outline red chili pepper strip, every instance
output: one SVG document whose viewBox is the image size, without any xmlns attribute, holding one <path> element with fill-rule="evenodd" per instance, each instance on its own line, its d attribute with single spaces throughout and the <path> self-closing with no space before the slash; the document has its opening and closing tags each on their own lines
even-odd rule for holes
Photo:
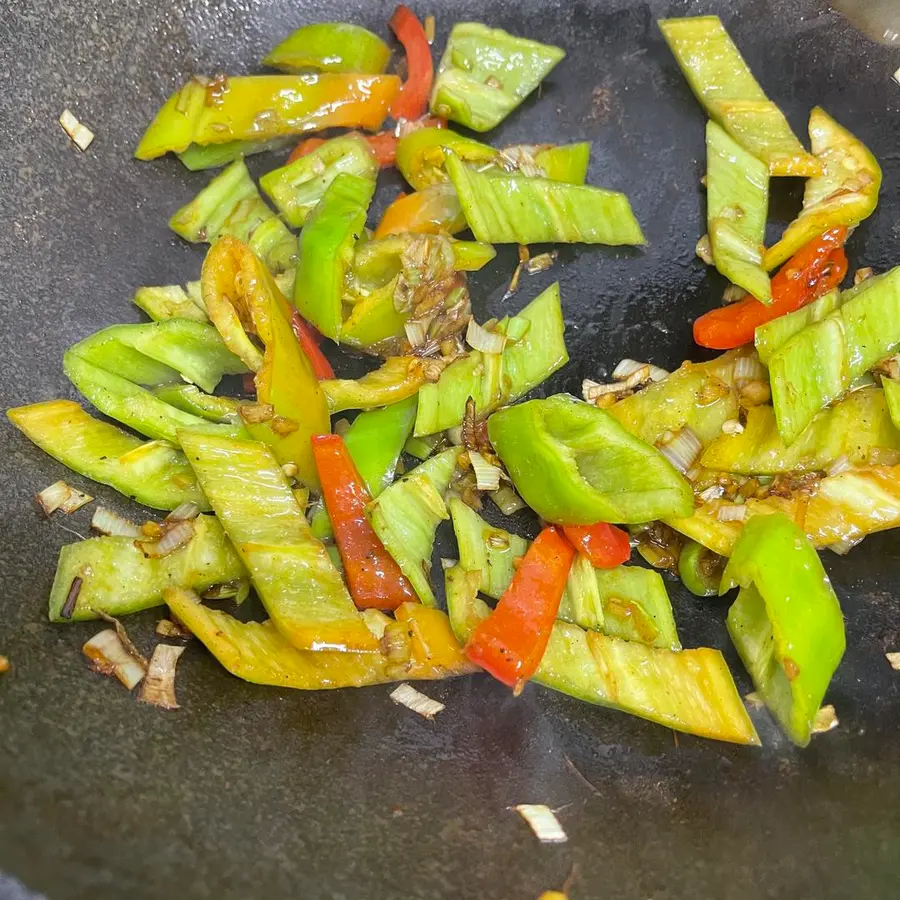
<svg viewBox="0 0 900 900">
<path fill-rule="evenodd" d="M 311 137 L 303 140 L 295 146 L 288 158 L 285 164 L 289 164 L 306 155 L 312 152 L 325 143 L 325 139 L 317 137 Z"/>
<path fill-rule="evenodd" d="M 350 593 L 358 609 L 374 608 L 384 610 L 394 610 L 405 602 L 419 602 L 411 585 L 372 528 L 365 516 L 365 509 L 372 499 L 341 437 L 335 434 L 314 435 L 311 440 L 313 453 L 322 487 L 322 494 L 343 564 Z"/>
<path fill-rule="evenodd" d="M 529 547 L 521 561 L 508 588 L 503 594 L 493 612 L 475 628 L 465 649 L 466 657 L 518 692 L 537 669 L 546 648 L 557 614 L 560 602 L 576 551 L 556 527 L 548 527 L 543 530 Z"/>
<path fill-rule="evenodd" d="M 311 364 L 316 377 L 320 380 L 331 379 L 335 377 L 331 364 L 320 349 L 319 344 L 321 337 L 317 331 L 299 315 L 295 309 L 291 317 L 291 326 L 296 338 Z"/>
<path fill-rule="evenodd" d="M 589 526 L 567 526 L 563 529 L 566 536 L 576 549 L 587 556 L 594 568 L 609 569 L 622 564 L 628 560 L 631 554 L 629 533 L 615 526 L 602 522 Z"/>
<path fill-rule="evenodd" d="M 771 281 L 772 303 L 767 307 L 748 294 L 738 302 L 712 310 L 695 320 L 693 330 L 695 343 L 708 348 L 724 350 L 735 348 L 754 341 L 755 328 L 780 316 L 794 311 L 811 302 L 839 285 L 847 272 L 848 262 L 842 246 L 847 236 L 847 227 L 840 226 L 826 232 L 802 248 L 780 269 Z"/>
<path fill-rule="evenodd" d="M 389 22 L 390 27 L 404 47 L 407 60 L 407 80 L 402 86 L 393 103 L 390 114 L 396 119 L 417 119 L 426 113 L 433 82 L 433 64 L 430 46 L 423 26 L 408 7 L 402 4 L 397 6 Z"/>
</svg>

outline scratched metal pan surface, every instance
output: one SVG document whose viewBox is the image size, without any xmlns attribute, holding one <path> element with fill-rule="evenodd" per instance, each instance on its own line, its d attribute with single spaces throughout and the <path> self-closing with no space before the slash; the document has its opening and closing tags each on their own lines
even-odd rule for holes
<svg viewBox="0 0 900 900">
<path fill-rule="evenodd" d="M 44 612 L 58 549 L 74 537 L 40 518 L 30 497 L 60 476 L 86 486 L 4 424 L 0 429 L 2 529 L 0 556 L 0 648 L 15 668 L 0 681 L 0 869 L 51 900 L 169 898 L 348 900 L 533 900 L 575 873 L 571 897 L 629 900 L 896 897 L 900 878 L 900 676 L 885 663 L 884 651 L 900 648 L 898 541 L 893 533 L 869 538 L 846 558 L 825 557 L 847 618 L 848 651 L 829 693 L 841 725 L 798 752 L 763 715 L 755 714 L 765 747 L 746 749 L 695 739 L 531 685 L 519 699 L 483 676 L 428 686 L 447 707 L 433 724 L 390 702 L 387 687 L 304 694 L 252 686 L 227 675 L 196 642 L 183 656 L 177 677 L 181 709 L 170 714 L 138 703 L 118 685 L 88 672 L 79 647 L 97 628 L 50 626 Z M 75 395 L 60 370 L 64 348 L 106 324 L 140 319 L 129 300 L 136 286 L 196 278 L 203 252 L 170 234 L 165 221 L 209 176 L 185 171 L 173 158 L 142 165 L 130 157 L 142 130 L 166 96 L 190 73 L 253 73 L 265 51 L 299 23 L 348 19 L 384 32 L 392 1 L 118 0 L 13 0 L 0 11 L 0 286 L 0 391 L 4 406 Z M 434 2 L 417 10 L 437 15 L 439 48 L 454 20 L 473 18 L 563 46 L 569 54 L 543 88 L 490 137 L 494 142 L 592 140 L 591 182 L 627 192 L 650 242 L 644 250 L 565 247 L 555 270 L 528 278 L 509 306 L 516 309 L 554 278 L 561 282 L 572 362 L 542 390 L 573 390 L 626 355 L 672 368 L 693 355 L 690 321 L 718 301 L 722 287 L 693 254 L 703 227 L 703 115 L 655 27 L 659 16 L 720 13 L 758 77 L 802 134 L 809 109 L 818 102 L 869 144 L 886 170 L 880 208 L 851 238 L 852 264 L 884 269 L 898 262 L 900 88 L 889 79 L 900 60 L 812 0 L 689 3 L 564 0 Z M 685 644 L 720 646 L 740 673 L 724 632 L 722 603 L 692 598 L 673 582 L 670 587 Z M 499 314 L 514 252 L 506 247 L 495 264 L 472 280 L 478 317 Z M 510 806 L 541 802 L 557 810 L 569 842 L 542 847 Z M 70 145 L 55 120 L 67 106 L 98 133 L 83 156 Z M 798 209 L 801 184 L 778 183 L 772 212 L 784 222 Z M 154 612 L 135 619 L 131 634 L 148 647 Z M 95 496 L 126 510 L 110 490 L 87 485 Z M 255 158 L 256 173 L 277 160 Z M 84 530 L 85 514 L 68 522 Z"/>
</svg>

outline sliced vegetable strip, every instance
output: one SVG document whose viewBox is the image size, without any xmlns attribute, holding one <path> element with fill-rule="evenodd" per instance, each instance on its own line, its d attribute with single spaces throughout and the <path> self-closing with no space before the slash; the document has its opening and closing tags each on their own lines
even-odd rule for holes
<svg viewBox="0 0 900 900">
<path fill-rule="evenodd" d="M 442 621 L 418 616 L 415 609 L 408 614 L 422 643 L 426 644 L 443 663 L 450 661 L 452 666 L 434 662 L 412 640 L 410 658 L 399 663 L 378 652 L 338 652 L 333 650 L 301 651 L 288 642 L 269 620 L 263 623 L 238 621 L 226 613 L 203 606 L 193 592 L 173 587 L 166 592 L 165 599 L 174 614 L 209 650 L 229 672 L 249 682 L 305 690 L 316 690 L 364 686 L 402 680 L 430 680 L 446 678 L 469 673 L 472 669 L 446 625 L 446 615 Z"/>
<path fill-rule="evenodd" d="M 791 338 L 812 323 L 817 322 L 829 315 L 851 296 L 855 289 L 851 288 L 847 291 L 831 290 L 802 307 L 756 327 L 754 345 L 761 362 L 767 366 L 773 354 Z M 780 273 L 772 280 L 778 281 Z"/>
<path fill-rule="evenodd" d="M 204 511 L 209 509 L 208 501 L 199 487 L 184 454 L 166 441 L 145 442 L 105 422 L 92 418 L 76 403 L 65 400 L 55 400 L 7 410 L 8 419 L 38 447 L 77 473 L 112 487 L 124 495 L 152 508 L 172 510 L 186 502 L 196 503 Z"/>
<path fill-rule="evenodd" d="M 353 599 L 358 608 L 395 609 L 404 602 L 416 600 L 416 593 L 365 517 L 365 510 L 371 498 L 340 435 L 320 435 L 312 437 L 312 446 L 326 507 L 334 530 L 335 540 L 340 551 L 345 575 Z"/>
<path fill-rule="evenodd" d="M 863 281 L 846 302 L 819 322 L 809 325 L 790 339 L 771 356 L 768 362 L 773 403 L 779 432 L 786 445 L 793 443 L 810 423 L 817 412 L 849 389 L 854 380 L 892 353 L 900 343 L 900 266 L 889 272 Z"/>
<path fill-rule="evenodd" d="M 436 184 L 411 194 L 398 197 L 385 211 L 374 235 L 376 239 L 394 234 L 411 233 L 438 233 L 443 232 L 454 234 L 466 228 L 466 222 L 454 188 L 451 184 Z"/>
<path fill-rule="evenodd" d="M 558 621 L 553 627 L 547 647 L 532 681 L 585 701 L 629 713 L 686 733 L 743 744 L 759 745 L 759 741 L 721 652 L 709 649 L 672 651 L 582 630 L 574 625 Z M 446 572 L 449 619 L 459 641 L 465 644 L 479 624 L 491 615 L 490 608 L 477 598 L 478 574 L 466 572 L 459 565 Z"/>
<path fill-rule="evenodd" d="M 731 282 L 743 288 L 763 304 L 771 303 L 771 289 L 768 277 L 760 262 L 768 207 L 768 172 L 765 164 L 746 151 L 714 122 L 708 122 L 706 130 L 707 170 L 707 220 L 714 264 L 719 271 Z"/>
<path fill-rule="evenodd" d="M 801 249 L 771 280 L 771 303 L 767 306 L 757 302 L 755 297 L 748 295 L 736 302 L 710 311 L 696 320 L 693 327 L 694 339 L 699 345 L 715 349 L 729 349 L 753 342 L 756 329 L 782 316 L 795 311 L 839 286 L 847 271 L 847 259 L 842 247 L 847 235 L 847 229 L 841 226 L 827 232 Z"/>
<path fill-rule="evenodd" d="M 852 228 L 875 211 L 882 178 L 881 169 L 876 159 L 864 145 L 819 107 L 815 107 L 810 114 L 809 131 L 812 149 L 822 168 L 822 173 L 806 182 L 802 210 L 798 218 L 791 223 L 780 240 L 765 252 L 763 265 L 771 270 L 818 236 L 839 227 Z"/>
<path fill-rule="evenodd" d="M 219 144 L 200 145 L 192 143 L 186 150 L 176 153 L 180 161 L 190 172 L 220 167 L 249 156 L 264 152 L 277 151 L 289 146 L 292 139 L 289 135 L 266 140 L 237 140 Z"/>
<path fill-rule="evenodd" d="M 55 622 L 97 619 L 101 613 L 117 617 L 163 604 L 163 589 L 174 586 L 184 586 L 200 592 L 216 584 L 231 582 L 246 577 L 246 571 L 215 517 L 202 515 L 193 520 L 194 533 L 186 545 L 162 557 L 147 557 L 131 537 L 103 536 L 67 545 L 61 549 L 49 602 L 49 619 Z M 81 579 L 74 604 L 63 612 L 75 578 Z"/>
<path fill-rule="evenodd" d="M 717 16 L 701 16 L 660 20 L 659 24 L 665 39 L 695 94 L 710 116 L 722 126 L 745 150 L 766 163 L 772 176 L 818 176 L 821 172 L 821 163 L 803 148 L 781 111 L 765 94 Z"/>
<path fill-rule="evenodd" d="M 280 465 L 267 446 L 258 442 L 228 440 L 184 431 L 179 435 L 186 453 L 222 525 L 242 559 L 265 608 L 280 632 L 298 649 L 373 650 L 377 642 L 358 615 L 338 571 L 333 566 L 323 546 L 313 536 Z"/>
<path fill-rule="evenodd" d="M 147 286 L 137 289 L 132 301 L 154 321 L 163 321 L 174 318 L 185 318 L 204 323 L 209 322 L 202 300 L 199 281 L 189 282 L 183 287 L 179 285 L 155 286 Z"/>
<path fill-rule="evenodd" d="M 488 436 L 523 499 L 544 520 L 564 525 L 581 525 L 604 521 L 635 523 L 668 517 L 689 515 L 694 505 L 690 487 L 673 465 L 659 452 L 631 435 L 608 412 L 562 395 L 543 400 L 534 400 L 493 413 L 488 422 Z"/>
<path fill-rule="evenodd" d="M 760 696 L 793 742 L 803 747 L 809 742 L 812 725 L 832 676 L 845 650 L 844 624 L 840 606 L 817 553 L 799 528 L 782 514 L 752 518 L 745 526 L 722 577 L 721 594 L 738 585 L 742 589 L 727 616 L 728 630 Z"/>
<path fill-rule="evenodd" d="M 426 113 L 433 82 L 433 65 L 430 46 L 423 26 L 407 6 L 400 4 L 396 8 L 389 22 L 390 27 L 404 47 L 407 63 L 407 79 L 400 89 L 391 108 L 392 118 L 416 120 Z"/>
<path fill-rule="evenodd" d="M 459 451 L 452 447 L 424 462 L 382 492 L 367 508 L 366 515 L 374 530 L 412 585 L 421 602 L 427 606 L 435 606 L 437 602 L 429 578 L 435 533 L 439 523 L 449 517 L 444 498 L 457 463 Z"/>
<path fill-rule="evenodd" d="M 381 38 L 361 26 L 348 23 L 328 22 L 307 25 L 295 30 L 267 54 L 263 61 L 265 65 L 288 72 L 301 72 L 310 70 L 380 75 L 386 68 L 391 51 Z"/>
<path fill-rule="evenodd" d="M 579 552 L 585 554 L 595 568 L 606 569 L 613 568 L 627 561 L 631 554 L 630 538 L 626 531 L 603 522 L 587 526 L 568 526 L 563 528 L 566 537 Z"/>
<path fill-rule="evenodd" d="M 320 338 L 314 328 L 307 323 L 297 311 L 293 310 L 291 314 L 291 328 L 303 352 L 308 359 L 316 376 L 320 380 L 334 378 L 334 372 L 329 361 L 319 347 Z"/>
<path fill-rule="evenodd" d="M 213 243 L 221 236 L 229 235 L 249 244 L 273 272 L 280 273 L 297 264 L 297 241 L 285 225 L 264 202 L 243 160 L 239 159 L 220 173 L 190 202 L 178 210 L 169 221 L 169 227 L 187 241 Z"/>
<path fill-rule="evenodd" d="M 422 362 L 418 357 L 390 357 L 380 368 L 358 379 L 329 379 L 321 382 L 321 387 L 326 396 L 330 413 L 336 413 L 351 409 L 371 409 L 389 405 L 414 396 L 426 382 Z"/>
<path fill-rule="evenodd" d="M 511 243 L 528 244 L 541 242 L 623 244 L 639 245 L 646 242 L 625 194 L 594 187 L 568 184 L 543 178 L 474 171 L 452 152 L 446 159 L 447 172 L 456 190 L 468 224 L 477 239 L 487 243 Z"/>
<path fill-rule="evenodd" d="M 254 438 L 270 444 L 280 463 L 295 463 L 303 482 L 314 489 L 318 483 L 309 440 L 311 435 L 330 431 L 326 400 L 309 357 L 301 348 L 292 331 L 292 310 L 262 262 L 247 246 L 232 238 L 222 238 L 210 249 L 204 262 L 202 273 L 202 292 L 209 315 L 225 342 L 255 373 L 254 380 L 258 403 L 271 405 L 272 415 L 261 421 L 248 420 L 247 429 Z M 250 335 L 262 342 L 265 350 L 261 355 Z"/>
<path fill-rule="evenodd" d="M 496 678 L 519 691 L 534 673 L 540 663 L 552 630 L 575 551 L 559 530 L 546 527 L 530 546 L 515 572 L 512 581 L 489 617 L 476 626 L 465 646 L 466 656 Z"/>
<path fill-rule="evenodd" d="M 431 101 L 431 113 L 450 119 L 476 131 L 486 131 L 496 126 L 526 98 L 564 57 L 565 53 L 561 48 L 520 37 L 473 22 L 460 22 L 453 27 L 440 63 Z"/>
<path fill-rule="evenodd" d="M 380 127 L 400 86 L 397 76 L 371 75 L 324 74 L 319 76 L 299 75 L 271 75 L 224 78 L 218 85 L 205 79 L 194 78 L 168 99 L 146 131 L 135 153 L 139 160 L 153 159 L 169 151 L 182 152 L 193 144 L 203 145 L 250 139 L 264 140 L 286 134 L 294 134 L 334 127 L 358 127 L 376 130 Z"/>
</svg>

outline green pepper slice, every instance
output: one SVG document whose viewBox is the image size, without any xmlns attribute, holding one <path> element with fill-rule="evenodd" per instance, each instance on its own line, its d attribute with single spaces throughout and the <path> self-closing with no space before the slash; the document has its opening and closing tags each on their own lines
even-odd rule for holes
<svg viewBox="0 0 900 900">
<path fill-rule="evenodd" d="M 267 54 L 263 61 L 265 65 L 288 72 L 300 72 L 308 70 L 369 74 L 380 74 L 384 72 L 390 56 L 390 50 L 383 40 L 362 26 L 346 23 L 327 22 L 307 25 L 295 30 Z"/>
<path fill-rule="evenodd" d="M 434 115 L 448 118 L 476 131 L 483 132 L 495 127 L 527 97 L 565 56 L 565 51 L 560 48 L 512 35 L 505 31 L 472 22 L 462 22 L 454 25 L 438 69 L 431 99 L 431 110 Z"/>
<path fill-rule="evenodd" d="M 519 494 L 544 520 L 564 525 L 591 524 L 596 522 L 639 523 L 672 516 L 688 516 L 694 507 L 690 485 L 661 453 L 631 435 L 617 420 L 603 410 L 562 394 L 543 400 L 535 400 L 501 410 L 488 418 L 488 431 L 491 442 L 506 467 Z"/>
<path fill-rule="evenodd" d="M 808 745 L 813 721 L 845 649 L 844 625 L 840 605 L 815 549 L 800 529 L 783 514 L 755 517 L 746 524 L 722 578 L 720 593 L 738 585 L 741 590 L 727 617 L 728 630 L 758 692 L 790 739 L 799 746 Z"/>
</svg>

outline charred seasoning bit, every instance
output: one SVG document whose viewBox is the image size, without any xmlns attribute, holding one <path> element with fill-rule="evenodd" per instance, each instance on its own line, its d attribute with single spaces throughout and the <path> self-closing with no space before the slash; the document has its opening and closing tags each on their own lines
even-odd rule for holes
<svg viewBox="0 0 900 900">
<path fill-rule="evenodd" d="M 71 619 L 75 609 L 77 601 L 83 585 L 83 578 L 77 575 L 73 580 L 71 584 L 64 603 L 60 612 L 60 617 L 64 619 Z"/>
</svg>

